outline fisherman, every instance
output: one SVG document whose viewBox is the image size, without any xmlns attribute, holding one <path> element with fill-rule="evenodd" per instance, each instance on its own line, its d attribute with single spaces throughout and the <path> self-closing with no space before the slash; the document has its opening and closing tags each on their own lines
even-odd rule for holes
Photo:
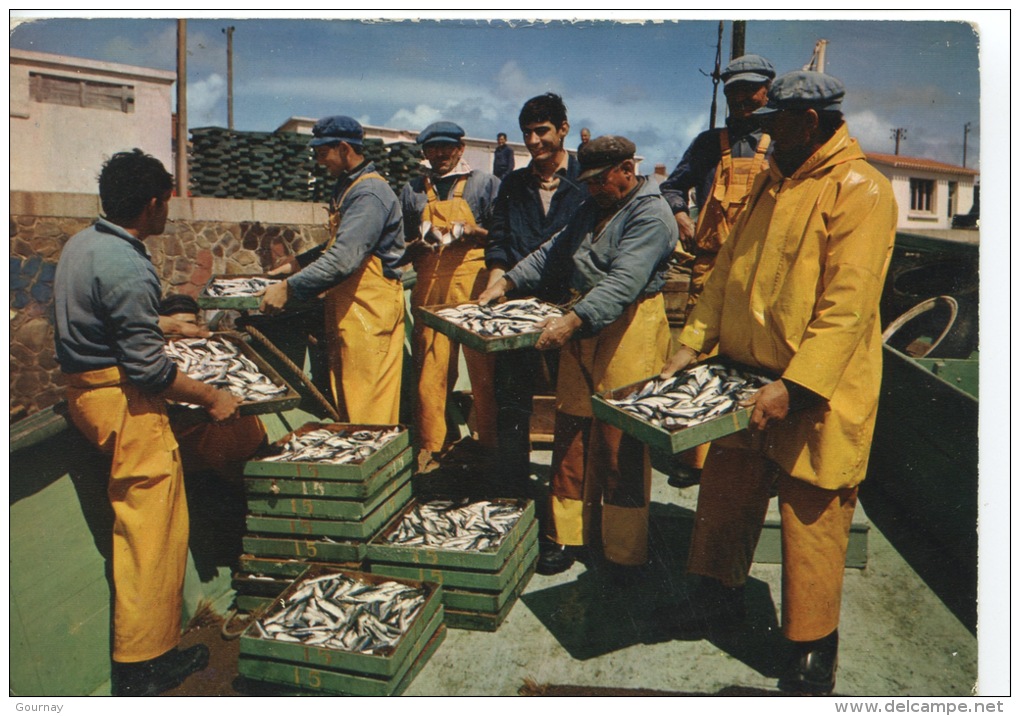
<svg viewBox="0 0 1020 716">
<path fill-rule="evenodd" d="M 579 154 L 580 172 L 577 180 L 586 184 L 590 195 L 564 228 L 489 287 L 480 298 L 480 304 L 490 304 L 510 291 L 533 292 L 546 283 L 566 280 L 573 296 L 571 308 L 561 317 L 545 321 L 536 346 L 540 351 L 561 348 L 557 384 L 557 412 L 554 433 L 549 524 L 541 542 L 537 571 L 542 574 L 560 573 L 601 546 L 611 582 L 623 585 L 637 578 L 648 558 L 648 514 L 651 471 L 646 447 L 614 427 L 592 419 L 591 394 L 647 378 L 661 366 L 658 358 L 668 356 L 670 337 L 661 291 L 668 260 L 677 240 L 677 227 L 667 204 L 655 187 L 636 174 L 634 143 L 622 136 L 601 136 L 588 143 Z M 601 523 L 601 545 L 593 544 Z"/>
<path fill-rule="evenodd" d="M 768 90 L 775 75 L 773 65 L 760 55 L 749 54 L 733 59 L 721 73 L 729 112 L 725 127 L 704 131 L 696 137 L 673 172 L 659 187 L 672 209 L 680 232 L 681 261 L 692 266 L 685 317 L 696 304 L 708 276 L 738 214 L 745 204 L 755 177 L 766 170 L 771 141 L 754 112 L 766 103 Z M 669 485 L 684 487 L 698 483 L 708 444 L 684 454 L 671 470 Z M 696 226 L 691 219 L 687 196 L 693 187 L 698 210 Z"/>
<path fill-rule="evenodd" d="M 898 210 L 889 182 L 868 164 L 856 140 L 851 138 L 841 111 L 845 89 L 838 79 L 815 71 L 795 71 L 778 78 L 758 114 L 775 143 L 768 173 L 760 176 L 680 337 L 681 346 L 661 374 L 674 375 L 717 346 L 721 356 L 781 376 L 753 395 L 749 430 L 713 442 L 702 477 L 687 570 L 703 579 L 691 598 L 663 620 L 678 632 L 709 632 L 739 625 L 745 616 L 744 587 L 773 485 L 777 488 L 782 524 L 782 627 L 795 652 L 778 685 L 784 691 L 826 693 L 834 689 L 843 570 L 858 486 L 865 477 L 878 402 L 882 365 L 879 301 L 894 242 Z"/>
<path fill-rule="evenodd" d="M 464 129 L 450 121 L 438 121 L 428 126 L 416 137 L 429 164 L 428 172 L 404 185 L 400 195 L 405 230 L 418 279 L 411 295 L 411 307 L 466 303 L 475 300 L 486 286 L 484 249 L 499 184 L 497 177 L 470 167 L 464 159 Z M 415 417 L 419 473 L 427 473 L 437 468 L 442 457 L 455 441 L 447 424 L 447 401 L 457 377 L 459 344 L 417 321 L 414 327 L 412 351 L 419 379 Z M 463 348 L 474 407 L 477 444 L 468 439 L 462 443 L 480 458 L 490 456 L 497 444 L 492 355 Z M 448 244 L 437 238 L 445 233 Z"/>
<path fill-rule="evenodd" d="M 260 309 L 267 313 L 279 313 L 290 298 L 306 301 L 324 292 L 325 328 L 331 387 L 335 403 L 351 423 L 390 425 L 399 423 L 404 335 L 404 299 L 401 267 L 405 249 L 401 214 L 396 195 L 363 152 L 364 127 L 350 116 L 339 115 L 322 118 L 313 126 L 311 145 L 316 159 L 337 181 L 329 208 L 328 243 L 295 257 L 288 257 L 268 275 L 293 275 L 265 289 Z"/>
<path fill-rule="evenodd" d="M 506 133 L 500 132 L 497 136 L 497 146 L 494 151 L 493 166 L 492 174 L 501 180 L 515 169 L 515 158 L 513 150 L 507 143 L 507 137 Z"/>
<path fill-rule="evenodd" d="M 566 108 L 560 95 L 547 93 L 529 99 L 522 108 L 518 118 L 524 142 L 532 157 L 530 165 L 512 173 L 502 181 L 496 203 L 485 256 L 491 286 L 520 261 L 563 228 L 587 196 L 587 190 L 577 179 L 580 170 L 578 160 L 565 149 L 564 142 L 569 130 Z M 495 359 L 495 392 L 497 407 L 499 490 L 507 496 L 527 497 L 530 472 L 530 418 L 536 385 L 546 374 L 554 387 L 559 350 L 524 349 L 497 353 Z M 540 295 L 541 299 L 557 303 L 567 299 L 559 292 L 566 287 L 564 282 Z"/>
<path fill-rule="evenodd" d="M 581 140 L 578 146 L 577 151 L 578 152 L 590 141 L 591 137 L 591 133 L 589 127 L 583 127 L 580 132 L 580 138 Z"/>
<path fill-rule="evenodd" d="M 71 238 L 61 252 L 54 283 L 56 357 L 65 378 L 70 419 L 90 442 L 112 458 L 108 495 L 114 512 L 112 564 L 114 591 L 112 651 L 112 688 L 115 695 L 154 695 L 178 686 L 191 673 L 206 668 L 209 650 L 202 644 L 180 651 L 182 592 L 188 549 L 189 526 L 181 454 L 167 418 L 166 400 L 202 405 L 214 422 L 234 419 L 241 399 L 185 376 L 166 353 L 157 310 L 161 293 L 159 280 L 143 241 L 164 231 L 174 180 L 158 160 L 137 150 L 115 154 L 101 169 L 99 191 L 104 217 Z"/>
</svg>

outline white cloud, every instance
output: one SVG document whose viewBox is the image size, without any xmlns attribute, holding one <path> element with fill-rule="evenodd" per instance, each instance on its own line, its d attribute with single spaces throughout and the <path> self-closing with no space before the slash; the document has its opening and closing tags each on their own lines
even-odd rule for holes
<svg viewBox="0 0 1020 716">
<path fill-rule="evenodd" d="M 220 75 L 214 73 L 199 81 L 188 83 L 188 113 L 190 126 L 199 126 L 223 121 L 226 114 L 226 80 Z"/>
</svg>

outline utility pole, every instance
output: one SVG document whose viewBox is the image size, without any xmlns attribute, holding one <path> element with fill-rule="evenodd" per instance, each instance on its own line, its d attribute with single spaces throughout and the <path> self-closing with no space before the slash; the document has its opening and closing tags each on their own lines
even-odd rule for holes
<svg viewBox="0 0 1020 716">
<path fill-rule="evenodd" d="M 227 39 L 227 101 L 228 129 L 234 130 L 233 104 L 233 51 L 232 38 L 235 27 L 230 26 L 222 30 L 226 35 Z"/>
<path fill-rule="evenodd" d="M 714 71 L 711 76 L 713 81 L 713 92 L 710 116 L 710 128 L 714 129 L 716 125 L 717 97 L 718 85 L 720 81 L 721 65 L 721 46 L 723 31 L 723 21 L 719 21 L 717 42 Z"/>
<path fill-rule="evenodd" d="M 895 155 L 899 155 L 900 140 L 902 139 L 905 140 L 907 135 L 907 128 L 894 128 L 891 135 L 895 140 Z"/>
<path fill-rule="evenodd" d="M 829 40 L 821 39 L 816 42 L 811 60 L 802 69 L 806 71 L 816 71 L 824 74 L 825 60 L 825 51 Z"/>
<path fill-rule="evenodd" d="M 966 168 L 967 164 L 967 136 L 970 130 L 971 125 L 970 121 L 964 124 L 963 151 L 963 157 L 962 166 Z"/>
<path fill-rule="evenodd" d="M 734 21 L 732 29 L 732 43 L 730 60 L 735 59 L 744 55 L 746 28 L 746 21 Z"/>
<path fill-rule="evenodd" d="M 188 194 L 189 177 L 188 172 L 188 130 L 187 105 L 186 20 L 180 18 L 177 22 L 177 119 L 175 173 L 176 193 L 178 197 L 186 198 Z"/>
</svg>

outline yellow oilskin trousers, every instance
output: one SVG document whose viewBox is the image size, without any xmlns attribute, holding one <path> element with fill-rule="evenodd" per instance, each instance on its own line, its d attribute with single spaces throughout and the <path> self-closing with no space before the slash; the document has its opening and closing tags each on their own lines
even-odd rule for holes
<svg viewBox="0 0 1020 716">
<path fill-rule="evenodd" d="M 437 454 L 448 444 L 446 409 L 449 393 L 456 381 L 458 369 L 457 343 L 416 321 L 413 333 L 413 352 L 418 374 L 418 397 L 415 416 L 420 447 Z M 411 307 L 465 303 L 476 300 L 486 286 L 487 278 L 483 249 L 467 240 L 452 243 L 433 251 L 422 251 L 414 261 L 418 280 L 411 294 Z M 495 356 L 464 348 L 464 355 L 472 391 L 478 440 L 484 446 L 493 448 L 497 445 L 496 422 L 497 410 L 494 391 Z M 475 223 L 475 218 L 463 196 L 465 177 L 455 184 L 449 199 L 439 200 L 430 181 L 426 180 L 428 202 L 422 214 L 422 221 L 428 220 L 441 231 L 446 231 L 455 222 Z"/>
<path fill-rule="evenodd" d="M 688 562 L 688 572 L 717 579 L 729 587 L 745 584 L 765 517 L 772 485 L 777 486 L 781 519 L 782 551 L 782 626 L 785 637 L 793 641 L 811 641 L 825 637 L 838 627 L 845 560 L 853 514 L 856 506 L 857 487 L 827 490 L 786 475 L 757 449 L 751 449 L 753 436 L 743 434 L 728 437 L 714 443 L 702 474 L 695 522 Z"/>
<path fill-rule="evenodd" d="M 398 280 L 386 277 L 379 257 L 372 255 L 367 258 L 360 268 L 326 293 L 324 303 L 327 346 L 332 394 L 339 410 L 350 422 L 374 425 L 393 425 L 399 422 L 404 333 L 404 297 L 402 283 Z"/>
<path fill-rule="evenodd" d="M 648 558 L 648 509 L 650 497 L 651 469 L 646 447 L 616 428 L 592 419 L 591 394 L 620 387 L 658 374 L 670 350 L 670 335 L 663 297 L 659 294 L 636 301 L 614 322 L 596 336 L 569 342 L 561 351 L 557 390 L 557 408 L 550 498 L 551 540 L 564 545 L 591 544 L 596 538 L 596 529 L 600 527 L 605 557 L 611 562 L 629 566 L 645 564 Z"/>
<path fill-rule="evenodd" d="M 182 591 L 187 557 L 189 529 L 181 456 L 167 416 L 163 397 L 146 393 L 126 381 L 120 368 L 115 367 L 68 376 L 67 397 L 71 419 L 90 442 L 112 458 L 108 495 L 114 514 L 112 562 L 114 590 L 112 657 L 116 662 L 129 663 L 150 660 L 178 646 L 181 632 Z"/>
</svg>

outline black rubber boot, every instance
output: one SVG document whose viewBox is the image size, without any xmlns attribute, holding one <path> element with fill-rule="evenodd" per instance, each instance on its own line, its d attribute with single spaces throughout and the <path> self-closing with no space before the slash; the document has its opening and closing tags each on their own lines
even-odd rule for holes
<svg viewBox="0 0 1020 716">
<path fill-rule="evenodd" d="M 692 636 L 705 636 L 716 633 L 724 633 L 740 626 L 745 619 L 744 586 L 727 587 L 715 579 L 702 577 L 701 582 L 693 594 L 678 606 L 657 610 L 657 620 L 664 628 L 677 635 Z"/>
<path fill-rule="evenodd" d="M 112 671 L 112 688 L 114 696 L 154 696 L 180 685 L 190 674 L 205 669 L 209 660 L 209 649 L 203 643 L 184 650 L 174 649 L 152 660 L 134 663 L 113 662 Z"/>
<path fill-rule="evenodd" d="M 825 695 L 832 692 L 835 684 L 838 655 L 838 629 L 820 640 L 808 642 L 794 642 L 794 654 L 787 666 L 785 673 L 778 682 L 778 688 L 783 691 L 793 693 Z"/>
</svg>

